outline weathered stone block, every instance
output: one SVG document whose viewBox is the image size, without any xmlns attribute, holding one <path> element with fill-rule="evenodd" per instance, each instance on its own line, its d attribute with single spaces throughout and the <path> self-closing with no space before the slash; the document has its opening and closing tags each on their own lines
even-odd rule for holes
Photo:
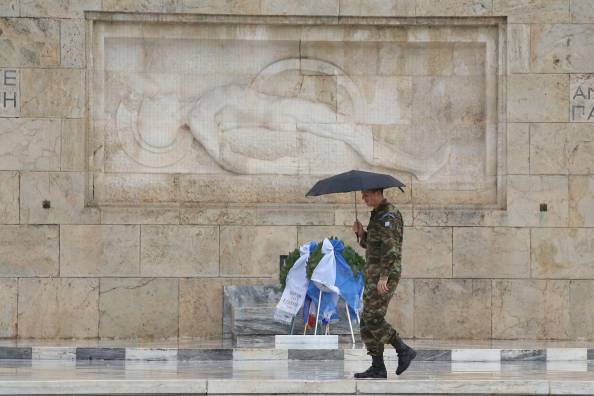
<svg viewBox="0 0 594 396">
<path fill-rule="evenodd" d="M 493 15 L 504 15 L 508 17 L 508 23 L 569 23 L 569 0 L 493 0 Z"/>
<path fill-rule="evenodd" d="M 278 279 L 280 260 L 280 255 L 284 255 L 296 248 L 297 236 L 297 228 L 288 226 L 220 226 L 220 274 L 226 276 L 246 276 L 269 277 L 273 279 Z"/>
<path fill-rule="evenodd" d="M 436 208 L 446 208 L 457 205 L 469 207 L 475 207 L 489 205 L 495 205 L 497 202 L 497 176 L 485 176 L 468 188 L 461 188 L 457 190 L 452 189 L 453 184 L 465 185 L 464 180 L 469 180 L 461 173 L 450 177 L 446 176 L 430 182 L 417 181 L 415 178 L 412 184 L 412 198 L 415 206 L 423 209 Z"/>
<path fill-rule="evenodd" d="M 22 18 L 0 18 L 0 29 L 3 33 L 0 42 L 2 46 L 2 51 L 0 51 L 0 67 L 42 67 L 55 66 L 59 65 L 60 59 L 60 50 L 59 46 L 60 38 L 60 29 L 59 22 L 55 20 L 44 18 L 40 19 Z"/>
<path fill-rule="evenodd" d="M 20 0 L 21 16 L 44 18 L 80 18 L 84 17 L 84 11 L 94 11 L 101 9 L 101 0 Z"/>
<path fill-rule="evenodd" d="M 21 223 L 34 224 L 98 224 L 100 219 L 100 213 L 97 208 L 85 207 L 85 182 L 86 174 L 81 172 L 58 172 L 54 173 L 42 172 L 27 172 L 21 174 L 21 198 L 20 217 Z M 49 201 L 50 208 L 44 208 L 44 201 Z"/>
<path fill-rule="evenodd" d="M 0 118 L 0 169 L 15 170 L 59 170 L 60 156 L 60 120 L 52 119 Z"/>
<path fill-rule="evenodd" d="M 509 123 L 507 127 L 507 166 L 508 174 L 512 175 L 517 174 L 530 174 L 530 124 L 526 123 Z"/>
<path fill-rule="evenodd" d="M 255 206 L 247 206 L 243 207 L 224 208 L 210 207 L 182 207 L 180 210 L 180 220 L 181 224 L 214 225 L 256 225 L 257 221 L 257 214 Z"/>
<path fill-rule="evenodd" d="M 398 332 L 401 337 L 406 338 L 410 338 L 414 337 L 414 280 L 401 278 L 396 289 L 396 292 L 389 305 L 386 315 L 386 319 Z"/>
<path fill-rule="evenodd" d="M 525 278 L 530 276 L 530 234 L 528 229 L 515 228 L 464 227 L 453 229 L 453 273 L 455 277 L 462 278 Z"/>
<path fill-rule="evenodd" d="M 416 11 L 416 16 L 477 16 L 490 15 L 492 11 L 492 1 L 488 0 L 417 0 Z"/>
<path fill-rule="evenodd" d="M 13 225 L 0 226 L 0 276 L 57 276 L 59 272 L 59 231 L 58 226 L 35 226 Z"/>
<path fill-rule="evenodd" d="M 532 73 L 587 73 L 592 71 L 590 57 L 594 52 L 594 42 L 590 39 L 594 34 L 594 26 L 590 24 L 533 24 L 531 27 L 531 51 Z"/>
<path fill-rule="evenodd" d="M 86 64 L 85 59 L 86 54 L 85 53 L 85 24 L 83 20 L 63 20 L 61 23 L 60 37 L 61 37 L 61 67 L 83 68 Z"/>
<path fill-rule="evenodd" d="M 569 176 L 569 227 L 594 227 L 594 176 Z"/>
<path fill-rule="evenodd" d="M 24 278 L 19 280 L 18 333 L 19 338 L 96 338 L 98 334 L 98 326 L 99 314 L 98 309 L 99 283 L 98 279 L 78 279 L 56 278 L 42 279 Z"/>
<path fill-rule="evenodd" d="M 17 279 L 8 278 L 0 279 L 0 301 L 2 301 L 2 307 L 0 310 L 0 338 L 16 338 L 17 334 Z"/>
<path fill-rule="evenodd" d="M 367 207 L 363 208 L 358 204 L 356 214 L 354 207 L 351 209 L 335 209 L 335 225 L 344 226 L 350 226 L 354 223 L 356 216 L 365 226 L 368 221 L 370 216 L 370 211 Z M 413 226 L 413 209 L 408 205 L 401 205 L 403 206 L 396 205 L 401 213 L 403 218 L 403 222 L 405 226 Z M 388 201 L 393 202 L 391 198 Z"/>
<path fill-rule="evenodd" d="M 179 314 L 179 334 L 180 338 L 220 338 L 223 334 L 223 289 L 225 285 L 241 285 L 264 284 L 272 282 L 267 278 L 262 279 L 254 278 L 204 278 L 202 279 L 180 279 Z"/>
<path fill-rule="evenodd" d="M 534 278 L 557 279 L 591 279 L 594 275 L 594 229 L 588 228 L 544 228 L 542 229 L 533 229 L 531 233 L 531 248 L 532 274 Z"/>
<path fill-rule="evenodd" d="M 568 133 L 571 128 L 571 124 L 531 124 L 530 129 L 530 174 L 568 174 L 568 152 L 567 147 Z"/>
<path fill-rule="evenodd" d="M 256 15 L 260 13 L 260 0 L 183 0 L 182 4 L 183 12 L 214 14 L 239 14 Z"/>
<path fill-rule="evenodd" d="M 261 13 L 265 15 L 267 14 L 276 15 L 320 15 L 337 16 L 339 12 L 339 0 L 261 0 Z"/>
<path fill-rule="evenodd" d="M 61 225 L 60 275 L 73 277 L 82 276 L 128 276 L 139 275 L 140 265 L 140 226 L 128 225 L 92 225 L 88 226 L 74 225 Z"/>
<path fill-rule="evenodd" d="M 510 24 L 508 27 L 508 71 L 511 73 L 530 73 L 530 24 Z"/>
<path fill-rule="evenodd" d="M 447 279 L 423 280 L 415 280 L 415 296 L 414 300 L 415 312 L 415 337 L 421 338 L 444 339 L 452 338 L 459 339 L 487 339 L 491 337 L 491 280 Z M 447 304 L 437 304 L 436 301 L 447 301 Z"/>
<path fill-rule="evenodd" d="M 178 279 L 140 279 L 130 278 L 126 279 L 104 278 L 100 280 L 99 307 L 100 320 L 99 325 L 99 337 L 136 338 L 166 338 L 177 337 L 178 331 Z"/>
<path fill-rule="evenodd" d="M 265 208 L 260 207 L 256 209 L 256 224 L 261 225 L 334 225 L 335 221 L 335 214 L 333 210 L 329 208 L 325 209 L 310 208 L 302 206 L 277 206 Z"/>
<path fill-rule="evenodd" d="M 219 272 L 219 227 L 213 227 L 162 225 L 143 225 L 141 235 L 141 276 L 177 276 L 181 277 L 208 276 L 217 276 Z"/>
<path fill-rule="evenodd" d="M 180 224 L 180 217 L 179 208 L 145 207 L 120 206 L 108 207 L 101 207 L 101 224 Z"/>
<path fill-rule="evenodd" d="M 177 180 L 177 176 L 173 174 L 103 173 L 97 173 L 93 179 L 94 187 L 94 198 L 99 202 L 106 203 L 135 205 L 151 203 L 161 203 L 176 202 L 178 195 Z"/>
<path fill-rule="evenodd" d="M 0 6 L 0 17 L 10 17 L 15 16 L 13 17 L 19 16 L 19 0 L 7 0 L 1 3 Z"/>
<path fill-rule="evenodd" d="M 446 227 L 406 227 L 403 236 L 402 259 L 402 276 L 406 278 L 448 278 L 452 277 L 452 228 Z"/>
<path fill-rule="evenodd" d="M 178 0 L 103 0 L 103 10 L 108 11 L 142 12 L 154 12 L 171 13 L 178 12 L 180 8 Z"/>
<path fill-rule="evenodd" d="M 370 0 L 366 1 L 356 0 L 340 0 L 339 13 L 342 16 L 379 16 L 383 17 L 392 16 L 415 16 L 415 0 Z"/>
<path fill-rule="evenodd" d="M 493 280 L 493 311 L 492 315 L 493 331 L 493 338 L 502 339 L 554 339 L 559 340 L 568 339 L 570 332 L 570 292 L 569 281 L 561 280 Z"/>
<path fill-rule="evenodd" d="M 570 5 L 571 23 L 594 23 L 594 0 L 571 0 Z"/>
<path fill-rule="evenodd" d="M 86 158 L 85 155 L 86 151 L 85 126 L 85 119 L 63 119 L 61 129 L 61 146 L 60 169 L 63 171 L 84 171 Z"/>
<path fill-rule="evenodd" d="M 3 186 L 0 190 L 0 224 L 19 224 L 19 176 L 18 172 L 2 171 L 0 173 L 0 186 Z"/>
<path fill-rule="evenodd" d="M 571 339 L 581 339 L 592 340 L 594 332 L 594 314 L 591 303 L 594 298 L 594 281 L 590 280 L 573 280 L 569 282 L 569 298 L 570 336 Z"/>
<path fill-rule="evenodd" d="M 84 78 L 85 74 L 83 70 L 77 69 L 21 69 L 20 81 L 22 103 L 21 104 L 21 115 L 32 117 L 50 117 L 81 118 L 84 114 Z"/>
<path fill-rule="evenodd" d="M 187 337 L 191 338 L 208 337 L 222 337 L 223 297 L 223 285 L 227 280 L 219 278 L 206 278 L 204 279 L 180 279 L 179 312 L 179 338 Z"/>
<path fill-rule="evenodd" d="M 572 174 L 590 174 L 594 173 L 594 129 L 592 128 L 592 124 L 580 123 L 574 123 L 567 135 L 567 153 L 569 173 Z"/>
<path fill-rule="evenodd" d="M 417 226 L 442 227 L 449 226 L 485 226 L 489 211 L 479 211 L 471 209 L 455 209 L 423 208 L 419 209 L 415 208 L 414 213 L 414 225 Z"/>
<path fill-rule="evenodd" d="M 569 99 L 567 93 L 569 89 L 569 75 L 553 74 L 548 75 L 544 74 L 523 74 L 521 75 L 512 75 L 508 76 L 508 109 L 509 121 L 514 122 L 567 122 L 569 114 Z"/>
<path fill-rule="evenodd" d="M 568 226 L 568 176 L 528 176 L 518 175 L 516 176 L 508 176 L 507 197 L 506 226 L 528 226 L 539 227 Z M 546 204 L 546 211 L 541 211 L 541 204 Z"/>
</svg>

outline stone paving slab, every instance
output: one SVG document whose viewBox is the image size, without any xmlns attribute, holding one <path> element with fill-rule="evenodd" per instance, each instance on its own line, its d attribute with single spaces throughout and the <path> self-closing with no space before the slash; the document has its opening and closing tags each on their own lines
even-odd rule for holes
<svg viewBox="0 0 594 396">
<path fill-rule="evenodd" d="M 0 381 L 0 395 L 67 395 L 124 394 L 156 394 L 271 395 L 382 395 L 386 394 L 397 395 L 427 395 L 431 394 L 448 395 L 585 395 L 594 392 L 594 381 L 507 380 L 382 380 L 359 381 L 347 380 L 329 381 L 261 380 L 211 380 L 189 379 L 161 380 L 135 380 L 119 379 L 117 380 L 78 380 Z"/>
<path fill-rule="evenodd" d="M 0 395 L 66 395 L 123 394 L 207 394 L 207 380 L 191 380 L 185 379 L 183 380 L 73 380 L 33 381 L 0 381 Z"/>
</svg>

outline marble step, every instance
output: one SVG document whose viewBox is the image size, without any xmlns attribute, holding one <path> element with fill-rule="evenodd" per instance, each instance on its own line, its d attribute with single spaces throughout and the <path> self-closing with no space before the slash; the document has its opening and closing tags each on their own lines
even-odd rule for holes
<svg viewBox="0 0 594 396">
<path fill-rule="evenodd" d="M 343 344 L 341 349 L 296 349 L 252 348 L 179 348 L 99 347 L 9 346 L 0 346 L 0 360 L 75 360 L 79 361 L 98 360 L 173 361 L 186 361 L 271 360 L 342 360 L 347 361 L 368 360 L 365 349 L 346 349 Z M 485 349 L 475 348 L 459 349 L 437 348 L 417 348 L 417 361 L 470 362 L 503 362 L 526 361 L 583 361 L 594 360 L 594 349 L 582 348 L 509 349 Z M 397 356 L 393 348 L 389 347 L 385 351 L 385 360 L 396 360 Z"/>
<path fill-rule="evenodd" d="M 289 334 L 290 330 L 290 325 L 274 321 L 273 319 L 276 305 L 261 304 L 250 306 L 235 306 L 231 308 L 231 331 L 234 338 L 244 336 L 249 336 L 254 335 L 258 336 L 269 335 Z M 339 321 L 330 325 L 330 330 L 331 334 L 342 335 L 350 335 L 350 329 L 346 315 L 341 311 L 342 314 Z M 302 333 L 304 329 L 301 310 L 296 317 L 297 319 L 294 328 L 294 334 Z M 354 334 L 359 335 L 359 325 L 354 318 L 352 324 Z M 339 309 L 344 310 L 344 306 L 340 302 Z M 320 332 L 325 328 L 320 324 Z"/>
<path fill-rule="evenodd" d="M 33 395 L 38 394 L 51 395 L 144 394 L 231 395 L 321 395 L 399 395 L 427 395 L 431 394 L 448 395 L 583 395 L 594 393 L 594 381 L 576 380 L 520 379 L 503 379 L 415 380 L 397 379 L 366 381 L 342 380 L 284 380 L 189 379 L 117 379 L 97 380 L 93 379 L 47 380 L 40 379 L 32 380 L 0 380 L 0 395 Z"/>
</svg>

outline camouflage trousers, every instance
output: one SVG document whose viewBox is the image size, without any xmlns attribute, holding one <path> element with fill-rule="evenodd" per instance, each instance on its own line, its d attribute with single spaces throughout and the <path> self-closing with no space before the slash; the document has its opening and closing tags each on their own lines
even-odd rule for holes
<svg viewBox="0 0 594 396">
<path fill-rule="evenodd" d="M 385 317 L 389 303 L 395 292 L 399 279 L 397 278 L 390 278 L 388 282 L 388 293 L 380 295 L 377 289 L 377 280 L 369 281 L 366 282 L 363 300 L 363 311 L 360 319 L 360 334 L 370 356 L 382 356 L 384 349 L 384 344 L 393 342 L 399 336 L 397 331 L 385 320 Z"/>
</svg>

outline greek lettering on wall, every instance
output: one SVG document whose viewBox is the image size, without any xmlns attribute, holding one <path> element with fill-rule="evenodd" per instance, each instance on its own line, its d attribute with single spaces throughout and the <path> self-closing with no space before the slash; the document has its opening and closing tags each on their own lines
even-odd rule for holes
<svg viewBox="0 0 594 396">
<path fill-rule="evenodd" d="M 571 104 L 571 109 L 570 117 L 572 122 L 594 122 L 594 74 L 580 74 L 571 76 L 570 100 Z"/>
<path fill-rule="evenodd" d="M 19 80 L 18 69 L 0 69 L 0 117 L 11 117 L 20 115 Z"/>
</svg>

